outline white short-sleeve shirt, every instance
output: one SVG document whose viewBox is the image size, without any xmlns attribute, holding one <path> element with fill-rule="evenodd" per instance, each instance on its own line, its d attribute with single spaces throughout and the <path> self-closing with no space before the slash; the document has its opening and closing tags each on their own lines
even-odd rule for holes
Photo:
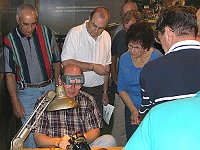
<svg viewBox="0 0 200 150">
<path fill-rule="evenodd" d="M 111 64 L 111 38 L 108 32 L 104 30 L 100 36 L 95 40 L 92 37 L 88 32 L 86 28 L 86 22 L 88 22 L 88 19 L 87 21 L 81 25 L 75 27 L 70 30 L 67 35 L 65 39 L 62 51 L 61 58 L 62 61 L 73 59 L 79 61 L 91 63 L 101 64 L 105 66 Z M 104 76 L 101 76 L 97 74 L 93 71 L 84 72 L 85 79 L 85 83 L 84 86 L 88 87 L 92 87 L 102 85 L 104 82 Z"/>
</svg>

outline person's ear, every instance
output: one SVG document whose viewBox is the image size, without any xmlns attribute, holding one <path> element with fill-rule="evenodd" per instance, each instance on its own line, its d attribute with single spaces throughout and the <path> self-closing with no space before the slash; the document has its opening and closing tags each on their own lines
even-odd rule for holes
<svg viewBox="0 0 200 150">
<path fill-rule="evenodd" d="M 169 38 L 174 36 L 174 31 L 169 27 L 165 27 L 165 31 L 168 38 L 169 36 Z"/>
<path fill-rule="evenodd" d="M 18 20 L 20 20 L 19 16 L 16 16 L 16 20 L 19 25 L 20 21 Z"/>
<path fill-rule="evenodd" d="M 174 36 L 174 32 L 171 28 L 167 26 L 166 28 L 165 26 L 165 34 L 167 41 L 171 41 L 172 40 Z"/>
</svg>

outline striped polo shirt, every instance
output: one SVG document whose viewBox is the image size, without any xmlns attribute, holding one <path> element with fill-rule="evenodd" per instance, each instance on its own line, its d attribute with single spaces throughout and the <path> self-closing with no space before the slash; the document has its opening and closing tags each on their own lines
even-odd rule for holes
<svg viewBox="0 0 200 150">
<path fill-rule="evenodd" d="M 161 103 L 178 99 L 190 97 L 200 90 L 200 42 L 193 40 L 187 40 L 176 43 L 172 46 L 169 51 L 166 55 L 159 58 L 150 62 L 143 67 L 141 74 L 141 83 L 142 101 L 141 106 L 139 112 L 142 117 L 146 115 L 149 110 L 156 105 Z"/>
<path fill-rule="evenodd" d="M 61 60 L 60 56 L 60 52 L 58 47 L 54 36 L 52 32 L 49 28 L 46 27 L 41 25 L 37 25 L 31 37 L 27 37 L 20 31 L 18 27 L 12 32 L 7 35 L 4 40 L 4 46 L 5 68 L 5 72 L 8 73 L 10 72 L 15 74 L 16 76 L 16 81 L 22 81 L 25 83 L 38 83 L 44 81 L 46 81 L 52 78 L 53 78 L 53 63 L 59 62 Z"/>
</svg>

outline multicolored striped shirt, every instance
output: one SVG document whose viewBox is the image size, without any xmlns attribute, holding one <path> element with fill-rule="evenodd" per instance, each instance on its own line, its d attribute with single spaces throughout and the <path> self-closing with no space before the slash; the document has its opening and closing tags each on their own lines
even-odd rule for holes
<svg viewBox="0 0 200 150">
<path fill-rule="evenodd" d="M 4 40 L 4 48 L 5 68 L 5 72 L 8 73 L 10 72 L 15 74 L 16 76 L 16 81 L 22 81 L 25 83 L 37 83 L 51 79 L 54 75 L 53 72 L 53 63 L 57 63 L 61 60 L 60 56 L 60 52 L 58 47 L 54 36 L 52 32 L 49 28 L 46 27 L 41 25 L 37 25 L 31 37 L 27 37 L 22 33 L 18 27 L 12 32 L 7 35 Z"/>
<path fill-rule="evenodd" d="M 73 108 L 65 110 L 54 111 L 50 112 L 45 111 L 42 116 L 36 124 L 36 128 L 35 132 L 39 133 L 44 134 L 51 137 L 61 137 L 65 135 L 74 135 L 76 132 L 81 133 L 85 133 L 92 129 L 98 128 L 102 128 L 102 119 L 101 114 L 99 110 L 93 97 L 93 96 L 90 95 L 82 91 L 79 92 L 79 93 L 74 99 L 78 102 L 79 106 L 78 108 Z"/>
<path fill-rule="evenodd" d="M 3 55 L 2 42 L 2 36 L 0 32 L 0 73 L 4 71 L 4 66 L 3 63 L 4 65 L 3 59 Z"/>
</svg>

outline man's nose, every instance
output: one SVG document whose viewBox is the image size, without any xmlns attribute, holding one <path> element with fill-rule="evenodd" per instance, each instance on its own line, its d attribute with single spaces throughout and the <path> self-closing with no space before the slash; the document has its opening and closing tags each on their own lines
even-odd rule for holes
<svg viewBox="0 0 200 150">
<path fill-rule="evenodd" d="M 96 34 L 97 32 L 98 34 L 99 29 L 97 26 L 95 29 Z"/>
<path fill-rule="evenodd" d="M 71 88 L 74 90 L 75 88 L 75 84 L 72 84 Z"/>
<path fill-rule="evenodd" d="M 28 31 L 32 31 L 33 28 L 30 24 L 28 27 Z"/>
</svg>

